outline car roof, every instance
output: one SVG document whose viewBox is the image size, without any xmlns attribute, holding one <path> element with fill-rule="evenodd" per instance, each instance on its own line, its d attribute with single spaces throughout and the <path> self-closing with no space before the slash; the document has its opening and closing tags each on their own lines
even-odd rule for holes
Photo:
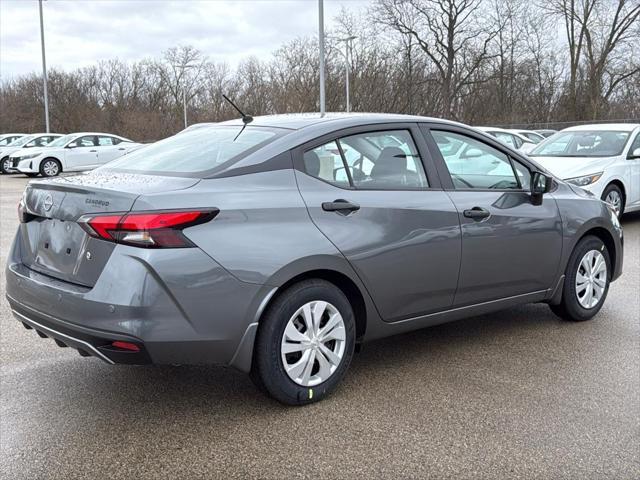
<svg viewBox="0 0 640 480">
<path fill-rule="evenodd" d="M 456 125 L 460 125 L 459 123 L 451 121 L 428 117 L 409 115 L 377 113 L 340 113 L 330 112 L 322 116 L 318 113 L 281 114 L 277 115 L 258 116 L 254 118 L 250 125 L 256 126 L 282 128 L 294 130 L 299 130 L 314 126 L 331 124 L 333 128 L 340 128 L 371 123 L 402 122 L 429 122 Z M 242 125 L 242 119 L 234 119 L 219 123 L 218 125 Z M 217 125 L 213 123 L 209 125 Z"/>
<path fill-rule="evenodd" d="M 592 131 L 596 130 L 607 131 L 626 131 L 631 132 L 640 126 L 640 124 L 634 123 L 613 123 L 609 124 L 592 124 L 569 127 L 562 131 Z"/>
</svg>

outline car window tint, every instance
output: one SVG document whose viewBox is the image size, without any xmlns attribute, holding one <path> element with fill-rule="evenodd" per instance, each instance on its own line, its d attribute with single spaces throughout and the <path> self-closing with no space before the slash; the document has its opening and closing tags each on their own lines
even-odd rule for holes
<svg viewBox="0 0 640 480">
<path fill-rule="evenodd" d="M 349 181 L 338 145 L 336 141 L 333 141 L 305 152 L 303 159 L 306 173 L 312 176 L 341 187 L 350 187 Z"/>
<path fill-rule="evenodd" d="M 629 152 L 630 154 L 636 150 L 636 149 L 640 149 L 640 133 L 638 133 L 635 138 L 629 150 Z"/>
<path fill-rule="evenodd" d="M 101 146 L 112 146 L 116 144 L 113 142 L 113 138 L 108 136 L 99 136 L 98 139 L 98 145 Z"/>
<path fill-rule="evenodd" d="M 519 177 L 522 181 L 522 185 L 527 186 L 529 173 L 525 166 L 518 164 L 521 170 L 517 178 L 512 167 L 509 157 L 495 148 L 473 138 L 452 132 L 432 130 L 432 134 L 442 155 L 455 187 L 459 189 L 520 189 Z M 454 154 L 449 147 L 450 142 L 461 142 L 462 146 Z"/>
<path fill-rule="evenodd" d="M 360 189 L 397 189 L 397 190 L 428 187 L 428 183 L 418 151 L 408 130 L 396 130 L 392 131 L 370 132 L 344 137 L 339 140 L 354 186 Z"/>
<path fill-rule="evenodd" d="M 75 144 L 75 146 L 80 147 L 91 147 L 95 146 L 95 137 L 93 136 L 85 136 L 76 140 L 72 145 Z"/>
</svg>

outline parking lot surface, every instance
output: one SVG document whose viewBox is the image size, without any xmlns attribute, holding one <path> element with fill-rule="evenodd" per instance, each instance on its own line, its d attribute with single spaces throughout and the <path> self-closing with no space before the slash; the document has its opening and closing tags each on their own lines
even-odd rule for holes
<svg viewBox="0 0 640 480">
<path fill-rule="evenodd" d="M 287 408 L 260 394 L 244 374 L 220 367 L 157 366 L 110 366 L 94 358 L 83 358 L 70 348 L 63 349 L 29 331 L 13 318 L 6 302 L 4 270 L 0 290 L 0 478 L 142 478 L 401 478 L 512 478 L 631 479 L 640 477 L 640 214 L 625 217 L 625 274 L 612 286 L 603 309 L 594 320 L 584 323 L 562 323 L 544 304 L 529 305 L 398 336 L 365 345 L 337 392 L 321 403 L 301 408 Z M 27 179 L 20 176 L 0 177 L 1 269 L 17 225 L 16 207 Z"/>
</svg>

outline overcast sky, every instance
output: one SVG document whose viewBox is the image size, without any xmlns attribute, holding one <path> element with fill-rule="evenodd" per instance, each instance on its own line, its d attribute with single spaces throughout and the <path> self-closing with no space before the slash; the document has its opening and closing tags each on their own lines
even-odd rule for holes
<svg viewBox="0 0 640 480">
<path fill-rule="evenodd" d="M 180 45 L 193 45 L 215 62 L 223 61 L 235 66 L 239 60 L 254 55 L 264 59 L 285 42 L 298 36 L 318 34 L 317 0 L 176 0 L 48 0 L 43 3 L 47 62 L 48 67 L 68 70 L 92 64 L 101 59 L 119 58 L 128 61 L 138 60 L 146 57 L 158 57 L 169 47 Z M 32 71 L 41 72 L 41 59 L 38 5 L 37 0 L 0 0 L 0 74 L 3 80 Z M 357 10 L 369 4 L 369 0 L 325 0 L 325 28 L 330 28 L 341 7 Z"/>
</svg>

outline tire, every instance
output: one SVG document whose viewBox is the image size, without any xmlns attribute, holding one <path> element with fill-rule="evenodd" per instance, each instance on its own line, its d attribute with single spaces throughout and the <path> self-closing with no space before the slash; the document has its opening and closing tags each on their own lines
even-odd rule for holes
<svg viewBox="0 0 640 480">
<path fill-rule="evenodd" d="M 598 313 L 605 301 L 609 289 L 611 274 L 611 263 L 609 253 L 604 243 L 598 238 L 594 236 L 586 236 L 577 244 L 569 260 L 565 273 L 561 302 L 557 305 L 550 305 L 553 312 L 562 319 L 570 321 L 583 321 L 590 320 Z M 580 272 L 584 272 L 586 277 L 590 276 L 585 272 L 583 261 L 591 265 L 595 264 L 597 269 L 599 259 L 598 255 L 602 257 L 607 270 L 602 273 L 595 272 L 594 274 L 599 282 L 582 281 L 581 285 L 587 286 L 580 290 L 576 281 Z M 588 301 L 587 296 L 590 288 L 593 295 L 591 299 L 592 305 L 585 305 Z M 598 286 L 602 289 L 600 296 L 596 301 Z M 593 261 L 587 258 L 587 254 L 592 254 Z"/>
<path fill-rule="evenodd" d="M 607 186 L 603 192 L 601 199 L 606 202 L 613 206 L 616 211 L 619 219 L 621 218 L 624 212 L 625 202 L 625 197 L 623 192 L 621 188 L 617 185 L 612 183 Z"/>
<path fill-rule="evenodd" d="M 261 319 L 254 347 L 254 356 L 252 364 L 251 377 L 257 387 L 286 405 L 303 405 L 319 401 L 331 393 L 340 382 L 349 366 L 353 356 L 355 341 L 355 322 L 352 308 L 345 294 L 333 284 L 323 280 L 313 279 L 300 282 L 290 287 L 274 300 Z M 320 318 L 318 331 L 322 334 L 322 326 L 327 327 L 331 317 L 333 326 L 329 328 L 330 336 L 335 338 L 323 342 L 321 336 L 310 335 L 306 344 L 300 335 L 306 336 L 308 332 L 304 312 L 313 313 L 316 308 L 320 308 L 324 312 Z M 283 346 L 297 350 L 282 354 Z M 336 313 L 341 316 L 342 324 L 338 323 Z M 312 367 L 300 370 L 300 365 Z M 286 364 L 292 373 L 287 373 Z M 335 361 L 339 357 L 341 361 Z"/>
<path fill-rule="evenodd" d="M 53 158 L 47 158 L 41 161 L 39 170 L 40 174 L 44 177 L 51 177 L 59 175 L 62 170 L 61 163 L 57 159 Z"/>
<path fill-rule="evenodd" d="M 8 174 L 11 173 L 7 171 L 8 164 L 9 160 L 9 156 L 6 156 L 0 160 L 0 173 L 3 174 Z"/>
</svg>

